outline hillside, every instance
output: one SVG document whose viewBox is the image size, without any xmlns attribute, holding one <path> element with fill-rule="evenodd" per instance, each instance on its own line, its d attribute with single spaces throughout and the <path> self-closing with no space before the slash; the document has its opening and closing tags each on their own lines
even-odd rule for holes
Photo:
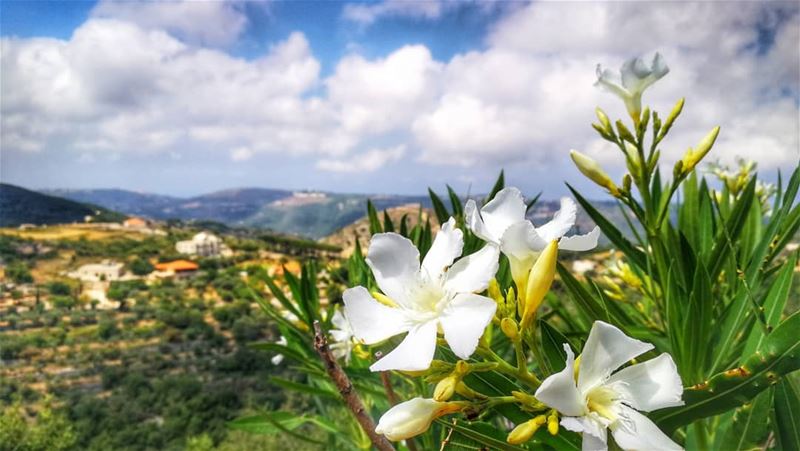
<svg viewBox="0 0 800 451">
<path fill-rule="evenodd" d="M 354 222 L 341 228 L 332 234 L 322 239 L 323 243 L 330 244 L 342 249 L 342 255 L 346 257 L 351 254 L 355 246 L 355 237 L 358 237 L 362 249 L 367 249 L 370 237 L 369 228 L 369 221 L 366 215 L 362 215 L 362 217 Z M 438 224 L 433 216 L 433 212 L 429 208 L 422 209 L 422 214 L 420 217 L 420 211 L 421 205 L 418 203 L 410 203 L 401 206 L 389 208 L 386 211 L 394 224 L 398 227 L 404 216 L 407 216 L 407 226 L 410 228 L 417 224 L 421 218 L 423 224 L 429 217 L 434 231 L 438 229 Z"/>
<path fill-rule="evenodd" d="M 124 220 L 125 216 L 102 207 L 44 194 L 8 184 L 0 183 L 0 227 L 16 226 L 23 224 L 53 224 L 77 222 L 83 222 L 87 216 L 91 216 L 95 222 L 111 222 Z"/>
<path fill-rule="evenodd" d="M 189 198 L 181 198 L 113 189 L 69 190 L 52 190 L 47 192 L 81 202 L 88 202 L 128 214 L 144 216 L 155 219 L 206 220 L 216 221 L 231 226 L 242 226 L 267 229 L 282 233 L 294 234 L 316 239 L 326 236 L 362 217 L 366 209 L 366 200 L 371 197 L 379 210 L 405 204 L 422 202 L 429 206 L 429 200 L 425 197 L 386 195 L 382 196 L 370 196 L 362 194 L 339 194 L 316 192 L 294 192 L 285 190 L 258 188 L 242 188 L 215 192 Z"/>
</svg>

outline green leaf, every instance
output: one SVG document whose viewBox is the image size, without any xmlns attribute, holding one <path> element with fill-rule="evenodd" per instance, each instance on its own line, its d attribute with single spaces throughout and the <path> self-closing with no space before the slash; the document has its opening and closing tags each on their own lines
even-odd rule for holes
<svg viewBox="0 0 800 451">
<path fill-rule="evenodd" d="M 440 418 L 435 421 L 463 436 L 488 447 L 492 450 L 507 451 L 520 451 L 525 449 L 507 443 L 502 433 L 488 423 L 480 422 L 472 422 L 464 420 L 455 420 L 451 422 L 445 419 Z"/>
<path fill-rule="evenodd" d="M 306 383 L 300 383 L 278 377 L 270 377 L 269 381 L 274 384 L 288 390 L 304 393 L 331 399 L 339 400 L 340 396 L 336 393 L 332 391 L 310 385 Z"/>
<path fill-rule="evenodd" d="M 428 188 L 429 196 L 431 200 L 437 219 L 440 224 L 445 224 L 451 216 L 441 199 L 439 197 L 432 189 Z"/>
<path fill-rule="evenodd" d="M 800 341 L 797 337 L 797 330 L 800 330 L 800 312 L 795 312 L 771 332 L 764 341 L 759 351 L 749 357 L 742 366 L 714 375 L 707 382 L 685 389 L 683 397 L 685 405 L 656 412 L 652 417 L 663 429 L 670 433 L 681 426 L 699 419 L 719 414 L 745 404 L 785 375 L 800 368 Z"/>
<path fill-rule="evenodd" d="M 278 343 L 262 342 L 257 342 L 253 343 L 249 343 L 248 347 L 255 350 L 271 352 L 276 354 L 280 354 L 293 359 L 299 362 L 303 362 L 307 360 L 306 356 L 305 356 L 296 350 L 284 345 L 276 344 Z"/>
<path fill-rule="evenodd" d="M 776 385 L 774 395 L 774 411 L 776 427 L 776 434 L 779 445 L 778 449 L 787 450 L 800 450 L 800 388 L 792 377 L 787 377 Z"/>
<path fill-rule="evenodd" d="M 369 222 L 369 226 L 370 234 L 372 235 L 383 232 L 381 224 L 376 210 L 371 200 L 367 200 L 367 209 Z"/>
<path fill-rule="evenodd" d="M 754 451 L 762 448 L 763 443 L 769 431 L 768 424 L 765 420 L 769 415 L 771 409 L 772 397 L 770 392 L 766 391 L 760 394 L 751 402 L 737 409 L 722 439 L 719 449 L 734 451 Z"/>
<path fill-rule="evenodd" d="M 644 252 L 635 247 L 628 239 L 624 237 L 620 230 L 609 221 L 582 196 L 571 186 L 566 184 L 581 206 L 598 226 L 607 238 L 635 264 L 641 268 L 647 268 L 646 256 Z"/>
<path fill-rule="evenodd" d="M 505 184 L 504 175 L 504 170 L 501 170 L 499 175 L 492 189 L 486 198 L 483 204 L 487 203 L 494 198 L 497 193 L 504 188 Z"/>
<path fill-rule="evenodd" d="M 752 207 L 755 193 L 756 181 L 756 177 L 753 177 L 736 203 L 726 223 L 721 229 L 715 243 L 713 250 L 709 259 L 710 267 L 709 273 L 711 280 L 715 280 L 722 269 L 723 265 L 727 260 L 728 254 L 732 251 L 741 231 L 745 224 L 749 212 Z"/>
<path fill-rule="evenodd" d="M 526 207 L 526 212 L 530 211 L 533 208 L 540 198 L 543 192 L 539 192 L 536 196 L 534 196 L 531 200 L 527 202 Z"/>
<path fill-rule="evenodd" d="M 447 185 L 448 195 L 450 199 L 451 204 L 453 213 L 453 216 L 458 217 L 463 217 L 463 208 L 461 200 L 457 194 L 450 185 Z"/>
<path fill-rule="evenodd" d="M 383 214 L 384 218 L 384 231 L 387 232 L 395 232 L 395 228 L 390 216 L 388 213 L 388 211 L 384 210 Z"/>
<path fill-rule="evenodd" d="M 770 289 L 762 306 L 766 323 L 769 328 L 774 328 L 779 322 L 790 293 L 794 270 L 797 262 L 797 256 L 795 253 L 783 267 L 781 272 Z M 757 351 L 766 337 L 761 327 L 755 327 L 751 332 L 746 345 L 743 355 L 748 356 Z"/>
<path fill-rule="evenodd" d="M 276 411 L 245 417 L 238 418 L 227 423 L 229 428 L 260 435 L 271 435 L 283 432 L 301 440 L 320 445 L 324 445 L 324 443 L 309 438 L 302 434 L 294 432 L 295 429 L 307 423 L 313 424 L 331 433 L 338 434 L 342 432 L 334 426 L 331 422 L 320 417 L 303 415 L 299 416 L 289 412 Z"/>
<path fill-rule="evenodd" d="M 566 360 L 566 353 L 563 348 L 563 344 L 569 344 L 569 340 L 560 332 L 545 321 L 539 319 L 538 324 L 541 334 L 542 346 L 544 353 L 544 359 L 547 367 L 548 375 L 563 370 Z"/>
</svg>

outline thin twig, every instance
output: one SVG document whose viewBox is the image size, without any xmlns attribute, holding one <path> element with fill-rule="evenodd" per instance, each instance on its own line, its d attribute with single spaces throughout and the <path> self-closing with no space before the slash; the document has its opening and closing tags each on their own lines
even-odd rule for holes
<svg viewBox="0 0 800 451">
<path fill-rule="evenodd" d="M 328 346 L 320 325 L 318 321 L 314 321 L 315 336 L 314 341 L 314 347 L 324 364 L 329 377 L 336 386 L 340 394 L 362 428 L 366 432 L 374 446 L 380 451 L 396 451 L 391 443 L 382 435 L 376 433 L 375 430 L 376 425 L 371 417 L 367 414 L 366 409 L 345 372 L 342 369 L 331 352 Z"/>
<path fill-rule="evenodd" d="M 389 372 L 385 371 L 381 371 L 380 374 L 381 381 L 384 387 L 389 403 L 393 406 L 397 404 L 398 400 L 391 384 Z"/>
</svg>

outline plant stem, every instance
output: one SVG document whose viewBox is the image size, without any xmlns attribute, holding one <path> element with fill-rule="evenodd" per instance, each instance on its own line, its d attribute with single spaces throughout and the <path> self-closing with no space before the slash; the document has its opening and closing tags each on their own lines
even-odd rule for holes
<svg viewBox="0 0 800 451">
<path fill-rule="evenodd" d="M 369 416 L 363 403 L 354 388 L 348 377 L 336 360 L 328 346 L 327 341 L 321 329 L 319 321 L 314 321 L 313 325 L 315 330 L 314 343 L 314 347 L 322 360 L 325 368 L 331 380 L 336 386 L 339 392 L 363 429 L 367 434 L 375 447 L 381 451 L 393 451 L 395 450 L 391 443 L 382 435 L 376 433 L 374 420 Z"/>
<path fill-rule="evenodd" d="M 497 371 L 510 376 L 518 378 L 531 387 L 535 389 L 541 385 L 541 381 L 534 375 L 526 371 L 524 373 L 519 371 L 518 368 L 511 365 L 493 351 L 491 349 L 479 346 L 476 351 L 481 355 L 498 363 Z"/>
</svg>

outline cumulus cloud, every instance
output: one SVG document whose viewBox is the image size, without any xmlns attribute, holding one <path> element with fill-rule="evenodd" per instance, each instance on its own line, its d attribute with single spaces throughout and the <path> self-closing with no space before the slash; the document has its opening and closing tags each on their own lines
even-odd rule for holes
<svg viewBox="0 0 800 451">
<path fill-rule="evenodd" d="M 737 3 L 647 3 L 619 2 L 588 4 L 536 2 L 512 11 L 492 27 L 483 47 L 438 61 L 425 45 L 409 43 L 372 59 L 352 51 L 331 64 L 332 73 L 325 77 L 305 35 L 295 31 L 254 59 L 237 58 L 218 48 L 240 35 L 247 20 L 238 3 L 101 3 L 69 39 L 3 38 L 0 44 L 3 152 L 73 152 L 77 156 L 180 152 L 188 158 L 195 149 L 213 150 L 234 161 L 244 161 L 259 153 L 318 158 L 316 169 L 334 172 L 369 172 L 405 158 L 409 165 L 434 165 L 461 174 L 465 168 L 511 166 L 535 169 L 544 173 L 562 171 L 571 147 L 597 157 L 612 173 L 623 166 L 618 154 L 588 127 L 597 104 L 614 117 L 627 117 L 618 99 L 593 87 L 595 64 L 616 68 L 628 57 L 661 51 L 672 71 L 647 92 L 644 101 L 665 115 L 680 96 L 688 97 L 684 113 L 662 150 L 665 162 L 672 163 L 717 123 L 723 126 L 714 155 L 730 162 L 735 155 L 757 156 L 763 168 L 773 168 L 797 161 L 800 142 L 797 119 L 800 90 L 800 14 L 796 5 Z M 448 2 L 388 2 L 346 6 L 344 15 L 365 24 L 393 14 L 425 18 L 439 17 L 450 9 Z M 154 5 L 165 10 L 145 15 Z M 225 31 L 208 23 L 229 24 Z"/>
<path fill-rule="evenodd" d="M 334 113 L 323 100 L 308 94 L 319 85 L 320 62 L 312 55 L 307 39 L 300 33 L 292 33 L 286 40 L 276 43 L 260 58 L 249 60 L 233 57 L 224 52 L 185 44 L 163 31 L 147 29 L 116 19 L 91 19 L 78 28 L 69 40 L 3 38 L 1 60 L 3 75 L 2 91 L 3 105 L 2 125 L 4 146 L 10 150 L 36 151 L 55 143 L 62 148 L 74 148 L 89 151 L 146 152 L 188 145 L 225 148 L 248 145 L 255 151 L 274 152 L 339 154 L 351 148 L 355 141 L 339 127 Z"/>
<path fill-rule="evenodd" d="M 203 45 L 224 46 L 233 43 L 246 28 L 248 20 L 240 4 L 232 1 L 194 1 L 186 0 L 156 1 L 134 0 L 102 0 L 92 9 L 91 16 L 102 18 L 113 18 L 136 24 L 144 28 L 164 30 L 183 40 Z"/>
<path fill-rule="evenodd" d="M 420 45 L 404 46 L 381 59 L 368 60 L 359 55 L 350 55 L 345 57 L 338 63 L 334 74 L 325 81 L 328 92 L 327 98 L 338 114 L 342 125 L 345 129 L 361 134 L 375 134 L 407 127 L 414 117 L 429 107 L 441 90 L 441 80 L 443 64 L 435 61 L 427 47 Z"/>
<path fill-rule="evenodd" d="M 326 171 L 344 173 L 355 173 L 374 172 L 389 163 L 397 161 L 405 154 L 406 149 L 406 145 L 399 145 L 389 148 L 382 149 L 378 148 L 369 150 L 359 155 L 354 155 L 346 159 L 322 159 L 317 162 L 317 168 Z"/>
<path fill-rule="evenodd" d="M 594 106 L 601 105 L 617 117 L 626 117 L 620 101 L 592 87 L 595 78 L 592 69 L 597 62 L 616 68 L 626 57 L 662 51 L 673 71 L 646 94 L 644 101 L 666 114 L 677 99 L 685 95 L 688 99 L 684 114 L 664 152 L 673 161 L 717 123 L 724 127 L 715 155 L 729 162 L 736 155 L 770 154 L 761 164 L 772 169 L 797 160 L 800 144 L 796 125 L 798 77 L 797 35 L 800 25 L 797 8 L 780 8 L 781 21 L 772 19 L 776 9 L 767 5 L 718 3 L 647 4 L 626 2 L 586 4 L 536 2 L 500 21 L 487 39 L 488 49 L 455 56 L 445 67 L 443 89 L 435 108 L 420 113 L 410 127 L 423 161 L 468 165 L 526 160 L 529 164 L 547 165 L 555 159 L 563 159 L 570 147 L 586 148 L 621 167 L 623 161 L 596 138 L 592 130 L 582 125 L 592 120 Z M 765 26 L 773 34 L 771 43 L 764 35 Z"/>
<path fill-rule="evenodd" d="M 391 16 L 420 19 L 435 19 L 441 16 L 446 8 L 448 3 L 452 6 L 456 2 L 447 2 L 440 0 L 412 1 L 405 0 L 385 0 L 374 4 L 356 3 L 346 4 L 343 10 L 343 17 L 347 20 L 355 22 L 363 25 L 369 25 L 382 18 Z"/>
</svg>

